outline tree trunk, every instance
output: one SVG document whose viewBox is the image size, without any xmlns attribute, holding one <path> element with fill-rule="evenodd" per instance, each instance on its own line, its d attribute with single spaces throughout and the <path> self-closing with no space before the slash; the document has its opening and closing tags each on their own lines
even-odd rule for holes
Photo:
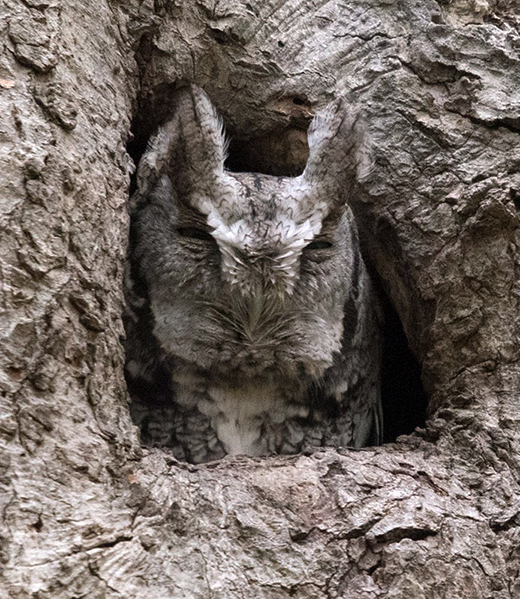
<svg viewBox="0 0 520 599">
<path fill-rule="evenodd" d="M 300 0 L 253 2 L 4 0 L 0 5 L 1 214 L 0 297 L 2 303 L 0 397 L 0 595 L 1 599 L 194 598 L 507 598 L 520 597 L 520 446 L 519 367 L 520 47 L 518 7 L 513 0 L 339 1 Z M 121 345 L 122 275 L 128 224 L 126 208 L 132 162 L 125 149 L 133 119 L 132 155 L 138 157 L 149 134 L 168 115 L 171 91 L 191 81 L 203 87 L 224 116 L 239 158 L 251 169 L 263 162 L 273 171 L 290 171 L 304 161 L 305 145 L 301 133 L 315 108 L 344 93 L 363 107 L 376 164 L 354 207 L 374 266 L 403 324 L 410 346 L 421 364 L 430 417 L 424 428 L 391 444 L 359 451 L 317 451 L 309 455 L 263 459 L 231 458 L 197 467 L 177 462 L 161 451 L 142 449 L 129 414 Z"/>
</svg>

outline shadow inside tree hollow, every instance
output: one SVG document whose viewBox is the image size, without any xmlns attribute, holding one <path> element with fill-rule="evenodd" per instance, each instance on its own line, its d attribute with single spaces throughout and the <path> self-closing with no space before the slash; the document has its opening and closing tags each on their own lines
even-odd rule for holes
<svg viewBox="0 0 520 599">
<path fill-rule="evenodd" d="M 402 325 L 396 310 L 392 307 L 389 300 L 385 298 L 383 302 L 384 308 L 382 369 L 382 394 L 384 429 L 384 443 L 393 442 L 400 435 L 412 433 L 416 427 L 421 427 L 425 424 L 428 399 L 421 380 L 421 368 L 410 348 Z"/>
</svg>

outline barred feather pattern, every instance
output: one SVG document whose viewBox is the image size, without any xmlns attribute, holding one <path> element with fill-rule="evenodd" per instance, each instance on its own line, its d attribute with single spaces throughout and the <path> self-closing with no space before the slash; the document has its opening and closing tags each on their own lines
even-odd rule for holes
<svg viewBox="0 0 520 599">
<path fill-rule="evenodd" d="M 349 203 L 358 182 L 371 167 L 369 147 L 359 114 L 341 98 L 316 116 L 309 130 L 310 159 L 301 177 L 273 177 L 256 173 L 230 173 L 223 168 L 227 148 L 220 119 L 205 92 L 192 86 L 177 94 L 173 116 L 151 141 L 139 165 L 137 189 L 131 201 L 132 231 L 126 273 L 126 371 L 134 420 L 141 428 L 143 442 L 169 450 L 178 459 L 198 463 L 220 458 L 227 454 L 265 455 L 273 453 L 296 453 L 313 446 L 358 447 L 381 442 L 382 426 L 380 391 L 380 318 L 377 298 L 360 252 L 358 234 Z"/>
</svg>

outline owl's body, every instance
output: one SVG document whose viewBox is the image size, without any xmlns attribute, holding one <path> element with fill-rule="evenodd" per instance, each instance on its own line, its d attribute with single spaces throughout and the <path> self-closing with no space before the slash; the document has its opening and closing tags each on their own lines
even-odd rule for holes
<svg viewBox="0 0 520 599">
<path fill-rule="evenodd" d="M 229 454 L 264 455 L 270 453 L 295 453 L 310 445 L 359 446 L 380 442 L 381 419 L 379 384 L 380 348 L 376 299 L 361 255 L 355 223 L 346 202 L 363 157 L 358 146 L 355 120 L 345 115 L 340 104 L 314 120 L 309 132 L 310 159 L 303 175 L 294 178 L 248 173 L 231 173 L 224 170 L 225 146 L 218 118 L 206 95 L 195 87 L 180 93 L 174 118 L 156 135 L 139 165 L 137 193 L 133 200 L 134 242 L 131 254 L 133 273 L 146 285 L 146 299 L 137 298 L 130 288 L 128 294 L 134 317 L 127 317 L 127 369 L 136 420 L 140 422 L 144 438 L 151 444 L 169 447 L 177 458 L 200 463 Z"/>
</svg>

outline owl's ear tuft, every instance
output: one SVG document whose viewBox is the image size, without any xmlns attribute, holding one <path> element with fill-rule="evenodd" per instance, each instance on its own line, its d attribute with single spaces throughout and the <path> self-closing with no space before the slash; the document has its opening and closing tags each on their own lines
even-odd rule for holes
<svg viewBox="0 0 520 599">
<path fill-rule="evenodd" d="M 209 98 L 203 90 L 195 86 L 191 86 L 178 91 L 173 100 L 175 108 L 172 118 L 151 138 L 146 152 L 140 162 L 137 175 L 137 199 L 148 196 L 161 177 L 167 175 L 178 196 L 188 196 L 200 190 L 203 185 L 223 174 L 227 147 L 224 133 L 223 124 Z"/>
<path fill-rule="evenodd" d="M 343 98 L 339 98 L 330 104 L 323 110 L 317 113 L 310 125 L 308 133 L 309 156 L 306 167 L 302 176 L 309 184 L 321 186 L 334 190 L 335 201 L 340 202 L 348 201 L 357 184 L 367 177 L 372 169 L 373 160 L 367 130 L 360 109 L 350 104 Z"/>
<path fill-rule="evenodd" d="M 173 119 L 165 126 L 170 137 L 170 146 L 172 170 L 175 173 L 186 168 L 203 176 L 222 173 L 226 156 L 226 143 L 223 128 L 223 123 L 205 92 L 200 87 L 192 86 L 180 91 L 176 101 L 177 107 Z"/>
</svg>

